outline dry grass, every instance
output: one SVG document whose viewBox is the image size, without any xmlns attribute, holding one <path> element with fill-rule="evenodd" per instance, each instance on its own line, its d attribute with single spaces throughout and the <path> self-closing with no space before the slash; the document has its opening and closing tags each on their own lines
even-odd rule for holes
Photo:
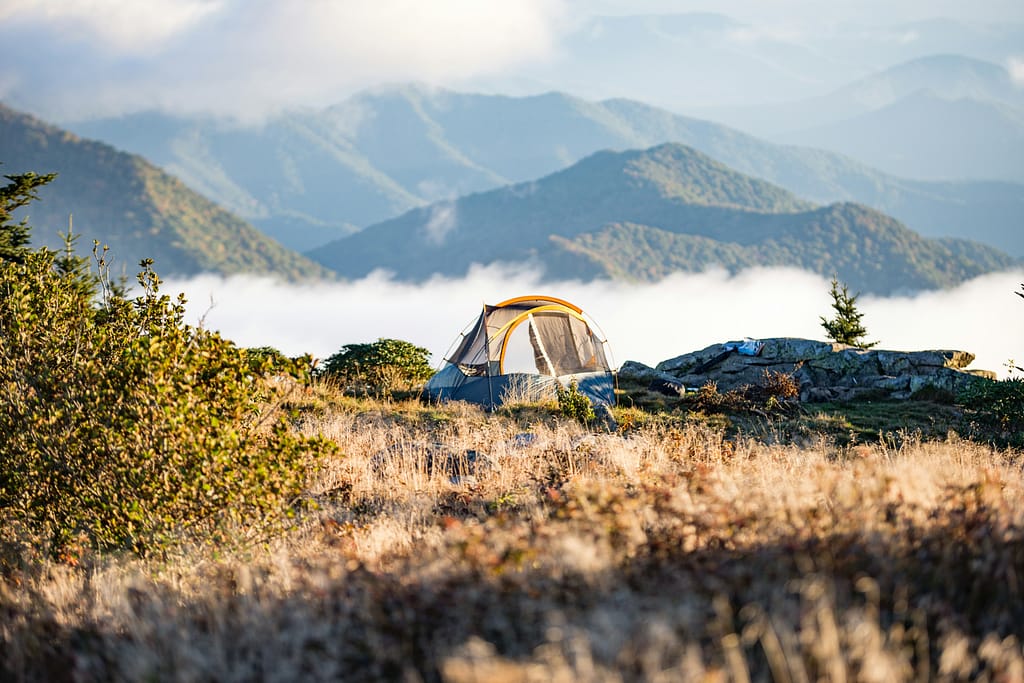
<svg viewBox="0 0 1024 683">
<path fill-rule="evenodd" d="M 185 551 L 161 562 L 95 557 L 75 567 L 45 563 L 11 575 L 0 585 L 0 678 L 14 680 L 234 680 L 579 681 L 778 680 L 783 681 L 1024 680 L 1021 634 L 1024 622 L 1024 487 L 1019 456 L 956 440 L 837 447 L 827 442 L 799 447 L 729 439 L 704 425 L 646 423 L 621 434 L 594 434 L 542 410 L 486 415 L 471 407 L 337 400 L 326 394 L 312 399 L 301 429 L 337 440 L 342 452 L 314 475 L 310 495 L 320 505 L 296 529 L 259 548 Z"/>
</svg>

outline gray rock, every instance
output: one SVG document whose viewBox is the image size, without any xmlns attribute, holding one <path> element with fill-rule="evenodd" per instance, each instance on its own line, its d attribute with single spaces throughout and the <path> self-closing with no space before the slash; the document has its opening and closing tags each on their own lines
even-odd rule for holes
<svg viewBox="0 0 1024 683">
<path fill-rule="evenodd" d="M 801 391 L 800 398 L 801 402 L 815 403 L 835 401 L 835 394 L 830 388 L 811 386 Z"/>
<path fill-rule="evenodd" d="M 776 362 L 789 363 L 825 358 L 834 353 L 852 347 L 832 342 L 824 342 L 795 338 L 770 338 L 763 340 L 764 345 L 758 357 Z"/>
<path fill-rule="evenodd" d="M 723 351 L 722 350 L 720 343 L 702 350 L 686 354 L 670 359 L 663 361 L 656 366 L 655 370 L 673 375 L 677 377 L 682 377 L 690 372 L 689 371 L 710 360 Z"/>
<path fill-rule="evenodd" d="M 968 369 L 966 368 L 961 371 L 967 374 L 980 378 L 994 381 L 998 379 L 997 374 L 993 371 L 981 369 Z"/>
<path fill-rule="evenodd" d="M 652 377 L 652 373 L 666 374 L 687 386 L 698 387 L 713 381 L 722 392 L 746 385 L 760 385 L 766 372 L 779 372 L 793 375 L 800 385 L 801 400 L 812 402 L 881 395 L 903 399 L 928 385 L 955 393 L 975 382 L 995 379 L 995 374 L 985 370 L 964 370 L 975 357 L 969 352 L 953 350 L 904 351 L 861 349 L 842 344 L 794 338 L 772 338 L 763 340 L 761 352 L 754 357 L 727 351 L 727 344 L 717 344 L 663 361 L 653 369 L 643 366 L 645 379 Z"/>
<path fill-rule="evenodd" d="M 973 374 L 949 368 L 939 368 L 933 374 L 911 376 L 909 390 L 913 393 L 930 386 L 956 394 L 979 382 L 992 381 Z"/>
<path fill-rule="evenodd" d="M 849 348 L 844 348 L 829 354 L 806 361 L 812 366 L 835 373 L 840 376 L 845 376 L 853 374 L 860 375 L 869 373 L 876 375 L 883 374 L 878 364 L 876 355 L 869 351 Z"/>
<path fill-rule="evenodd" d="M 849 401 L 882 398 L 886 393 L 874 387 L 860 386 L 854 386 L 852 387 L 837 387 L 833 389 L 836 396 L 836 400 L 845 402 Z"/>
<path fill-rule="evenodd" d="M 870 385 L 877 388 L 892 392 L 909 390 L 910 376 L 906 375 L 900 376 L 882 376 L 870 378 Z"/>
<path fill-rule="evenodd" d="M 628 379 L 644 383 L 648 383 L 653 380 L 658 379 L 669 381 L 677 381 L 676 377 L 672 375 L 653 368 L 637 361 L 626 361 L 620 368 L 617 373 L 619 379 Z"/>
<path fill-rule="evenodd" d="M 893 376 L 903 375 L 912 372 L 914 368 L 914 364 L 911 354 L 905 352 L 877 351 L 875 356 L 878 360 L 880 368 L 883 374 Z"/>
</svg>

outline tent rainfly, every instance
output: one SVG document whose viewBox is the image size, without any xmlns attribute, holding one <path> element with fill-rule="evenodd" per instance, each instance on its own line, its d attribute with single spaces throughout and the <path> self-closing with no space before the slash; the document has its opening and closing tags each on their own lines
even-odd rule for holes
<svg viewBox="0 0 1024 683">
<path fill-rule="evenodd" d="M 614 375 L 605 353 L 606 342 L 595 333 L 595 327 L 579 307 L 561 299 L 534 295 L 510 299 L 495 305 L 484 305 L 482 313 L 455 344 L 455 350 L 447 357 L 445 366 L 430 379 L 424 391 L 434 400 L 460 400 L 480 404 L 491 410 L 512 398 L 531 400 L 553 394 L 557 387 L 567 387 L 574 379 L 579 389 L 596 405 L 614 405 Z"/>
</svg>

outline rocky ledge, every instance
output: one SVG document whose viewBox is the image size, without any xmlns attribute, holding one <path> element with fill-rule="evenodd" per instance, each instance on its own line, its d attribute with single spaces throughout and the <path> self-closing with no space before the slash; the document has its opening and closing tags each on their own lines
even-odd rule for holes
<svg viewBox="0 0 1024 683">
<path fill-rule="evenodd" d="M 873 397 L 882 398 L 907 399 L 927 388 L 955 393 L 982 379 L 995 380 L 995 374 L 991 371 L 966 369 L 975 356 L 966 351 L 938 350 L 909 352 L 871 349 L 866 350 L 842 344 L 793 338 L 759 339 L 759 350 L 754 356 L 751 343 L 733 342 L 712 345 L 704 349 L 665 360 L 653 368 L 634 361 L 626 361 L 618 376 L 662 387 L 696 388 L 713 381 L 721 391 L 761 383 L 766 371 L 792 375 L 800 384 L 800 401 L 817 402 Z"/>
</svg>

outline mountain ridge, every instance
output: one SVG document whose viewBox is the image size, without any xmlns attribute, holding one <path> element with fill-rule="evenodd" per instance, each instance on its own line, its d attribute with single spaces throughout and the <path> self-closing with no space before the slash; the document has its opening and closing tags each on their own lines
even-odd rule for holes
<svg viewBox="0 0 1024 683">
<path fill-rule="evenodd" d="M 856 153 L 872 166 L 900 175 L 912 175 L 927 181 L 955 180 L 968 178 L 1024 182 L 1024 108 L 1017 108 L 1003 102 L 982 100 L 968 97 L 954 99 L 936 94 L 932 89 L 920 89 L 881 107 L 829 124 L 801 130 L 778 138 L 784 141 L 827 149 L 843 154 Z"/>
<path fill-rule="evenodd" d="M 930 90 L 938 97 L 950 100 L 967 98 L 1019 107 L 1024 106 L 1024 90 L 1015 85 L 1007 68 L 992 62 L 957 54 L 931 54 L 910 59 L 871 73 L 824 94 L 809 98 L 754 107 L 709 109 L 706 114 L 768 139 L 787 139 L 797 131 L 840 122 L 893 104 L 917 91 Z"/>
<path fill-rule="evenodd" d="M 72 218 L 74 231 L 90 243 L 95 240 L 110 247 L 109 257 L 114 259 L 114 270 L 131 276 L 142 258 L 153 258 L 160 275 L 192 275 L 207 272 L 226 274 L 250 273 L 275 276 L 290 280 L 328 278 L 331 273 L 300 255 L 285 248 L 139 156 L 122 152 L 107 144 L 85 138 L 0 104 L 0 147 L 4 156 L 2 169 L 5 174 L 57 172 L 57 179 L 38 190 L 39 200 L 17 213 L 27 217 L 33 228 L 32 244 L 61 247 L 61 235 Z"/>
<path fill-rule="evenodd" d="M 836 273 L 856 289 L 879 294 L 950 286 L 976 275 L 1018 264 L 1013 258 L 985 245 L 925 239 L 890 217 L 864 206 L 847 202 L 817 207 L 768 182 L 746 176 L 685 145 L 669 143 L 641 151 L 598 152 L 566 169 L 538 179 L 419 208 L 309 252 L 309 256 L 347 278 L 361 278 L 378 269 L 390 271 L 399 280 L 423 281 L 435 275 L 462 276 L 474 264 L 527 262 L 546 268 L 547 278 L 581 278 L 656 279 L 676 270 L 695 272 L 717 264 L 732 269 L 770 265 L 801 267 L 825 276 Z"/>
<path fill-rule="evenodd" d="M 893 215 L 923 234 L 935 237 L 979 237 L 1014 254 L 1024 255 L 1024 238 L 1016 228 L 1024 211 L 1024 186 L 1003 182 L 921 182 L 889 176 L 836 153 L 767 142 L 730 128 L 621 98 L 594 102 L 556 92 L 527 97 L 494 96 L 408 86 L 367 90 L 325 110 L 292 112 L 254 132 L 236 128 L 226 131 L 207 121 L 184 122 L 174 138 L 152 137 L 144 143 L 123 134 L 131 118 L 76 125 L 78 132 L 113 141 L 120 135 L 140 153 L 168 168 L 200 166 L 226 183 L 222 201 L 274 237 L 304 251 L 419 206 L 550 174 L 602 149 L 638 149 L 666 142 L 686 143 L 733 168 L 781 186 L 813 202 L 856 201 Z M 228 181 L 235 181 L 252 203 L 239 202 Z M 178 130 L 167 122 L 153 126 L 161 131 Z M 229 160 L 233 149 L 244 150 L 238 160 Z M 301 126 L 302 137 L 289 132 Z"/>
</svg>

